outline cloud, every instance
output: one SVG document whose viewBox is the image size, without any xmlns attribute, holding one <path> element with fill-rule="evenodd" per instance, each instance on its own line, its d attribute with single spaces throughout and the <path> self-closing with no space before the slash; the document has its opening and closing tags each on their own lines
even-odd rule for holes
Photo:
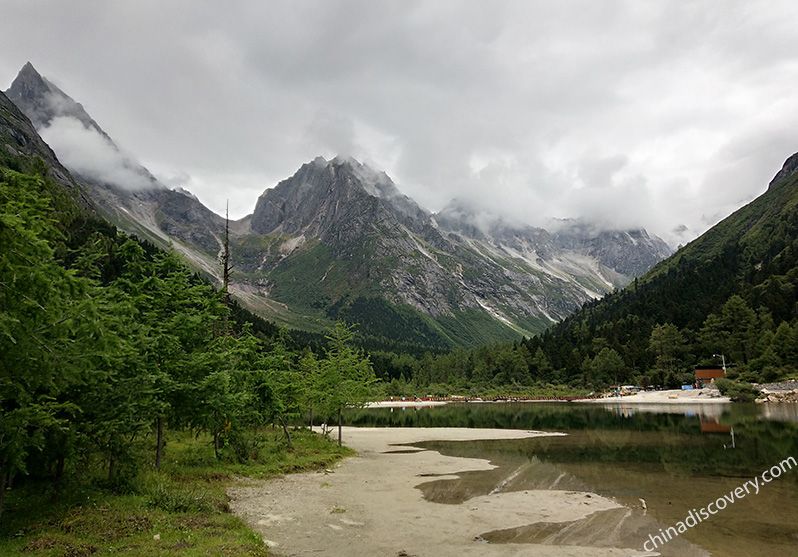
<svg viewBox="0 0 798 557">
<path fill-rule="evenodd" d="M 793 90 L 798 78 L 798 35 L 794 32 L 798 3 L 787 0 L 730 0 L 719 10 L 715 2 L 655 2 L 571 0 L 550 3 L 501 1 L 494 2 L 371 0 L 239 2 L 226 7 L 190 0 L 113 3 L 43 1 L 7 1 L 0 26 L 0 73 L 10 80 L 26 59 L 82 104 L 114 139 L 129 147 L 148 167 L 167 173 L 189 172 L 192 190 L 221 212 L 226 198 L 241 216 L 252 209 L 258 194 L 318 155 L 348 154 L 387 171 L 403 191 L 434 212 L 456 197 L 521 221 L 540 224 L 550 217 L 597 219 L 609 226 L 641 225 L 675 241 L 685 241 L 671 232 L 682 223 L 695 235 L 761 192 L 784 159 L 797 150 L 798 99 Z M 91 21 L 92 35 L 70 32 Z M 147 41 L 141 41 L 140 28 L 148 28 Z"/>
<path fill-rule="evenodd" d="M 60 116 L 53 119 L 48 126 L 40 130 L 41 136 L 57 154 L 61 162 L 78 174 L 104 184 L 109 184 L 123 189 L 136 190 L 148 189 L 154 186 L 152 177 L 141 171 L 137 164 L 123 154 L 109 141 L 94 129 L 88 128 L 75 118 L 66 116 Z"/>
</svg>

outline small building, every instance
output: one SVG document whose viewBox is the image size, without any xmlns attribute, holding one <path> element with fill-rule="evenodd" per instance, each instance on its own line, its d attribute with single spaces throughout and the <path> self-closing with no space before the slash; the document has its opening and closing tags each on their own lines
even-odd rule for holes
<svg viewBox="0 0 798 557">
<path fill-rule="evenodd" d="M 707 384 L 711 384 L 715 379 L 727 377 L 724 368 L 713 366 L 715 367 L 695 367 L 695 378 L 696 384 L 699 388 L 703 388 Z"/>
</svg>

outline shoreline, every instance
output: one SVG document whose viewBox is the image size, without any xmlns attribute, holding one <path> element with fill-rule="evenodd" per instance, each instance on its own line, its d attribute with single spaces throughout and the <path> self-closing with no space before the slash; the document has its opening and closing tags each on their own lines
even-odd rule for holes
<svg viewBox="0 0 798 557">
<path fill-rule="evenodd" d="M 469 441 L 556 436 L 565 434 L 523 430 L 451 428 L 356 428 L 344 427 L 344 443 L 358 452 L 357 456 L 347 458 L 331 470 L 289 475 L 272 480 L 256 481 L 245 479 L 229 490 L 231 510 L 261 535 L 274 554 L 283 555 L 414 556 L 422 555 L 500 557 L 534 554 L 543 557 L 607 557 L 644 555 L 635 549 L 592 545 L 573 546 L 514 543 L 485 543 L 481 536 L 489 532 L 546 522 L 565 522 L 583 520 L 595 513 L 625 509 L 618 502 L 591 492 L 546 490 L 506 491 L 499 489 L 485 495 L 477 495 L 459 504 L 441 504 L 427 501 L 417 486 L 426 482 L 459 478 L 465 472 L 491 470 L 497 467 L 485 459 L 451 457 L 413 445 L 425 441 Z"/>
<path fill-rule="evenodd" d="M 698 389 L 687 391 L 683 391 L 679 389 L 656 391 L 641 391 L 631 395 L 596 398 L 525 399 L 509 400 L 386 400 L 367 403 L 365 408 L 418 408 L 435 407 L 450 404 L 493 404 L 516 403 L 568 403 L 616 405 L 631 404 L 680 405 L 728 404 L 732 402 L 729 397 L 717 396 L 717 390 L 707 389 Z"/>
<path fill-rule="evenodd" d="M 693 405 L 716 404 L 725 404 L 733 402 L 729 397 L 721 396 L 715 396 L 718 390 L 699 389 L 684 391 L 676 389 L 659 391 L 642 391 L 631 395 L 589 399 L 581 399 L 573 402 L 596 404 L 613 405 L 636 404 L 676 405 L 682 404 Z"/>
</svg>

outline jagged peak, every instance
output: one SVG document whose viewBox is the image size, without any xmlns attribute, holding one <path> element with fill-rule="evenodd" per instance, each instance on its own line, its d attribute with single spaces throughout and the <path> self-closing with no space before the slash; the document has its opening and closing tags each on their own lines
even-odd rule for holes
<svg viewBox="0 0 798 557">
<path fill-rule="evenodd" d="M 400 192 L 393 181 L 385 171 L 376 170 L 371 166 L 349 155 L 338 155 L 328 160 L 322 156 L 318 156 L 303 165 L 297 172 L 295 176 L 304 171 L 316 172 L 320 171 L 337 173 L 343 172 L 353 178 L 352 183 L 365 191 L 368 195 L 383 199 L 405 198 L 412 202 L 409 198 Z M 265 190 L 264 195 L 270 190 Z"/>
<path fill-rule="evenodd" d="M 795 153 L 786 159 L 781 169 L 774 177 L 769 184 L 769 188 L 775 184 L 797 173 L 798 173 L 798 153 Z"/>
<path fill-rule="evenodd" d="M 41 74 L 38 72 L 30 61 L 27 61 L 23 66 L 20 71 L 18 75 L 29 76 L 37 76 L 41 78 Z"/>
<path fill-rule="evenodd" d="M 84 127 L 92 129 L 104 137 L 114 148 L 118 150 L 114 142 L 91 117 L 86 111 L 82 104 L 75 100 L 37 71 L 29 61 L 22 68 L 6 94 L 31 120 L 37 129 L 50 125 L 55 118 L 62 117 L 68 117 L 76 119 L 82 123 Z"/>
<path fill-rule="evenodd" d="M 11 98 L 15 97 L 28 97 L 50 92 L 52 88 L 51 84 L 37 71 L 29 60 L 20 70 L 11 85 L 7 91 L 7 95 Z"/>
</svg>

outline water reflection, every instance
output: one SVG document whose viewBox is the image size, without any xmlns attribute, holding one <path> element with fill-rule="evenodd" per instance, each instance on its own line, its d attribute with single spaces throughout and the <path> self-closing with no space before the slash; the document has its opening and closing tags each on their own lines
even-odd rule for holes
<svg viewBox="0 0 798 557">
<path fill-rule="evenodd" d="M 625 508 L 598 513 L 571 523 L 540 523 L 482 534 L 491 543 L 536 543 L 640 548 L 647 535 L 682 520 L 690 509 L 702 507 L 789 456 L 798 456 L 798 405 L 626 405 L 528 404 L 456 405 L 394 413 L 373 410 L 350 413 L 349 421 L 364 425 L 441 427 L 445 426 L 514 428 L 568 432 L 568 436 L 496 441 L 421 443 L 419 447 L 437 450 L 447 455 L 489 459 L 497 468 L 487 471 L 461 473 L 457 479 L 420 480 L 419 488 L 428 500 L 443 504 L 460 504 L 478 496 L 511 491 L 560 490 L 600 494 L 618 501 Z M 755 556 L 798 555 L 798 469 L 763 487 L 761 492 L 740 501 L 663 547 L 663 555 L 686 555 Z"/>
<path fill-rule="evenodd" d="M 723 404 L 631 404 L 615 403 L 613 404 L 602 404 L 601 406 L 610 411 L 625 417 L 631 417 L 639 413 L 670 414 L 683 415 L 687 417 L 697 416 L 701 417 L 718 418 L 722 416 L 727 407 Z"/>
</svg>

